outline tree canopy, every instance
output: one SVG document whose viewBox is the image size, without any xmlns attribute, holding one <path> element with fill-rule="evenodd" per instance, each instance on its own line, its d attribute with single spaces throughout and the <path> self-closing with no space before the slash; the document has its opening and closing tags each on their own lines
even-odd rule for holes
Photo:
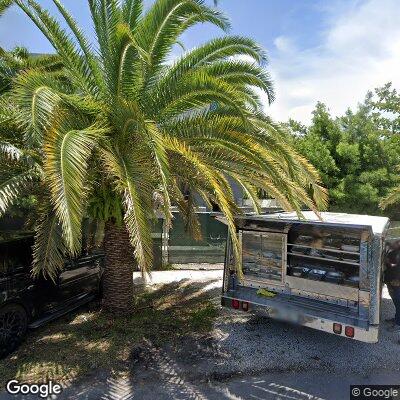
<svg viewBox="0 0 400 400">
<path fill-rule="evenodd" d="M 16 4 L 48 39 L 56 51 L 63 66 L 61 71 L 25 69 L 11 79 L 11 90 L 1 99 L 5 105 L 0 110 L 0 122 L 14 126 L 15 145 L 4 138 L 1 148 L 4 157 L 15 164 L 14 174 L 0 183 L 0 211 L 4 212 L 23 194 L 34 190 L 40 195 L 34 254 L 35 271 L 53 276 L 63 265 L 63 256 L 79 254 L 82 240 L 82 218 L 89 213 L 95 218 L 126 226 L 138 265 L 145 272 L 152 264 L 151 225 L 157 207 L 161 208 L 168 224 L 171 220 L 171 204 L 177 204 L 195 234 L 199 227 L 195 215 L 195 203 L 185 195 L 197 193 L 207 201 L 216 203 L 227 218 L 237 256 L 239 251 L 232 217 L 238 212 L 228 178 L 241 185 L 257 207 L 257 188 L 264 189 L 280 200 L 284 208 L 301 212 L 303 205 L 315 210 L 324 208 L 326 197 L 315 169 L 287 143 L 283 130 L 263 113 L 259 90 L 266 94 L 270 102 L 274 100 L 273 84 L 265 69 L 266 57 L 264 50 L 250 38 L 224 35 L 187 52 L 170 62 L 171 51 L 187 29 L 198 23 L 211 23 L 225 31 L 231 26 L 228 20 L 218 9 L 208 7 L 202 0 L 157 0 L 145 11 L 142 0 L 88 0 L 96 39 L 91 44 L 60 0 L 52 0 L 68 29 L 64 29 L 56 17 L 34 0 L 14 0 Z"/>
<path fill-rule="evenodd" d="M 376 214 L 384 213 L 379 207 L 380 203 L 387 195 L 400 181 L 397 166 L 400 162 L 400 136 L 398 132 L 398 120 L 392 116 L 382 111 L 385 106 L 387 110 L 396 106 L 396 92 L 390 91 L 390 85 L 377 89 L 375 93 L 368 93 L 364 102 L 360 104 L 355 112 L 349 110 L 342 116 L 338 118 L 332 118 L 328 108 L 325 104 L 317 103 L 311 124 L 308 128 L 294 121 L 289 121 L 289 125 L 293 134 L 293 140 L 297 149 L 317 168 L 321 175 L 324 184 L 329 192 L 329 209 L 333 211 Z M 396 213 L 395 207 L 384 212 L 393 217 Z"/>
</svg>

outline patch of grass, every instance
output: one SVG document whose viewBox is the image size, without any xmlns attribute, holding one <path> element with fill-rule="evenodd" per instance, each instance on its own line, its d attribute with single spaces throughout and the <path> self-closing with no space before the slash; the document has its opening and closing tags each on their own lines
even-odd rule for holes
<svg viewBox="0 0 400 400">
<path fill-rule="evenodd" d="M 207 331 L 211 330 L 213 321 L 218 315 L 218 311 L 214 304 L 208 301 L 204 306 L 193 311 L 192 315 L 190 317 L 190 323 L 193 329 L 196 330 Z"/>
<path fill-rule="evenodd" d="M 134 313 L 128 317 L 116 317 L 103 313 L 99 303 L 93 303 L 80 310 L 29 333 L 26 340 L 15 353 L 0 362 L 0 388 L 4 388 L 7 380 L 15 378 L 23 382 L 41 382 L 51 379 L 57 382 L 65 382 L 72 381 L 98 369 L 104 369 L 118 371 L 129 365 L 131 350 L 146 338 L 157 345 L 178 340 L 182 336 L 207 333 L 212 329 L 212 324 L 219 312 L 210 300 L 211 293 L 201 291 L 202 287 L 185 283 L 172 283 L 137 296 Z"/>
</svg>

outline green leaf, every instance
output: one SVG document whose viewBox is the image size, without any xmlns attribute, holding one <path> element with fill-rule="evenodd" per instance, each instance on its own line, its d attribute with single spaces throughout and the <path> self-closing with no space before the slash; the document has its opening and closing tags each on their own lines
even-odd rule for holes
<svg viewBox="0 0 400 400">
<path fill-rule="evenodd" d="M 130 28 L 131 32 L 134 32 L 136 30 L 137 26 L 142 14 L 143 10 L 143 0 L 125 0 L 123 4 L 123 16 L 124 20 L 128 25 Z"/>
<path fill-rule="evenodd" d="M 4 14 L 7 9 L 13 4 L 14 0 L 0 0 L 0 17 Z"/>
<path fill-rule="evenodd" d="M 104 127 L 93 125 L 81 130 L 74 129 L 74 122 L 71 115 L 66 115 L 64 119 L 60 120 L 57 125 L 52 126 L 46 134 L 44 146 L 45 159 L 44 166 L 45 180 L 50 190 L 52 203 L 59 221 L 63 229 L 63 237 L 68 248 L 74 255 L 79 253 L 81 240 L 81 223 L 85 207 L 85 201 L 87 194 L 86 182 L 88 174 L 88 161 L 93 149 L 98 141 L 106 131 Z"/>
<path fill-rule="evenodd" d="M 35 233 L 35 238 L 33 250 L 33 268 L 32 272 L 35 277 L 42 276 L 51 278 L 54 281 L 59 271 L 64 267 L 65 258 L 68 254 L 68 250 L 64 242 L 62 228 L 52 206 L 47 202 L 41 205 L 41 210 L 37 223 Z"/>
<path fill-rule="evenodd" d="M 151 172 L 148 167 L 146 160 L 135 159 L 132 154 L 126 152 L 124 148 L 119 151 L 114 151 L 110 148 L 104 148 L 102 152 L 102 157 L 107 173 L 113 178 L 116 190 L 121 195 L 125 210 L 124 221 L 126 225 L 134 251 L 135 257 L 143 274 L 150 269 L 153 257 L 152 248 L 151 225 L 151 219 L 154 214 L 152 206 L 152 185 L 148 178 L 151 178 Z"/>
<path fill-rule="evenodd" d="M 4 214 L 9 208 L 12 205 L 21 197 L 24 191 L 30 183 L 31 183 L 35 176 L 34 171 L 30 170 L 29 171 L 20 173 L 12 176 L 4 181 L 0 182 L 0 216 L 4 215 Z"/>
</svg>

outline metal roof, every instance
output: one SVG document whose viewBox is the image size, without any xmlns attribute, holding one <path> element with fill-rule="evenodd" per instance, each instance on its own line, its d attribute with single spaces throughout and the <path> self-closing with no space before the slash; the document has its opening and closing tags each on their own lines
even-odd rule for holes
<svg viewBox="0 0 400 400">
<path fill-rule="evenodd" d="M 304 211 L 303 213 L 304 219 L 299 218 L 295 212 L 285 212 L 261 215 L 262 219 L 273 220 L 283 220 L 302 221 L 302 220 L 325 223 L 333 223 L 357 226 L 370 226 L 374 234 L 380 235 L 386 230 L 390 221 L 387 217 L 353 214 L 326 212 L 320 212 L 322 219 L 321 221 L 313 211 Z"/>
</svg>

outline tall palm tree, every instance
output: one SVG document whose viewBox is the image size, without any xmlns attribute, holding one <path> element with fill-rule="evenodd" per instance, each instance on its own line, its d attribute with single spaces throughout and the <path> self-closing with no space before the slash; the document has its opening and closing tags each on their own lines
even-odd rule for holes
<svg viewBox="0 0 400 400">
<path fill-rule="evenodd" d="M 219 11 L 208 7 L 200 0 L 158 0 L 144 13 L 142 0 L 88 0 L 96 39 L 94 43 L 90 43 L 60 0 L 52 0 L 69 28 L 67 33 L 52 15 L 33 0 L 14 0 L 15 4 L 21 8 L 53 45 L 64 65 L 65 73 L 27 71 L 14 80 L 10 102 L 15 121 L 23 133 L 24 154 L 28 156 L 20 175 L 0 185 L 0 210 L 5 210 L 32 181 L 41 187 L 40 212 L 34 249 L 34 272 L 53 276 L 61 266 L 64 254 L 77 255 L 81 248 L 81 221 L 86 212 L 105 222 L 106 265 L 104 287 L 104 307 L 115 312 L 127 312 L 132 307 L 132 287 L 131 270 L 134 259 L 144 273 L 152 264 L 151 224 L 157 207 L 161 207 L 167 223 L 171 222 L 171 203 L 178 205 L 192 234 L 200 233 L 192 194 L 197 193 L 207 201 L 217 203 L 227 219 L 237 257 L 239 252 L 233 219 L 238 210 L 235 204 L 229 177 L 240 184 L 258 208 L 257 188 L 263 189 L 280 200 L 285 208 L 300 212 L 303 204 L 314 210 L 325 207 L 326 196 L 315 170 L 288 145 L 283 130 L 263 114 L 259 92 L 265 92 L 270 102 L 274 99 L 272 83 L 263 66 L 267 60 L 264 52 L 252 39 L 236 36 L 222 36 L 185 53 L 171 61 L 175 46 L 183 32 L 195 24 L 209 22 L 227 31 L 230 22 Z M 133 246 L 133 258 L 127 248 Z M 6 148 L 6 154 L 12 156 L 13 152 Z"/>
</svg>

